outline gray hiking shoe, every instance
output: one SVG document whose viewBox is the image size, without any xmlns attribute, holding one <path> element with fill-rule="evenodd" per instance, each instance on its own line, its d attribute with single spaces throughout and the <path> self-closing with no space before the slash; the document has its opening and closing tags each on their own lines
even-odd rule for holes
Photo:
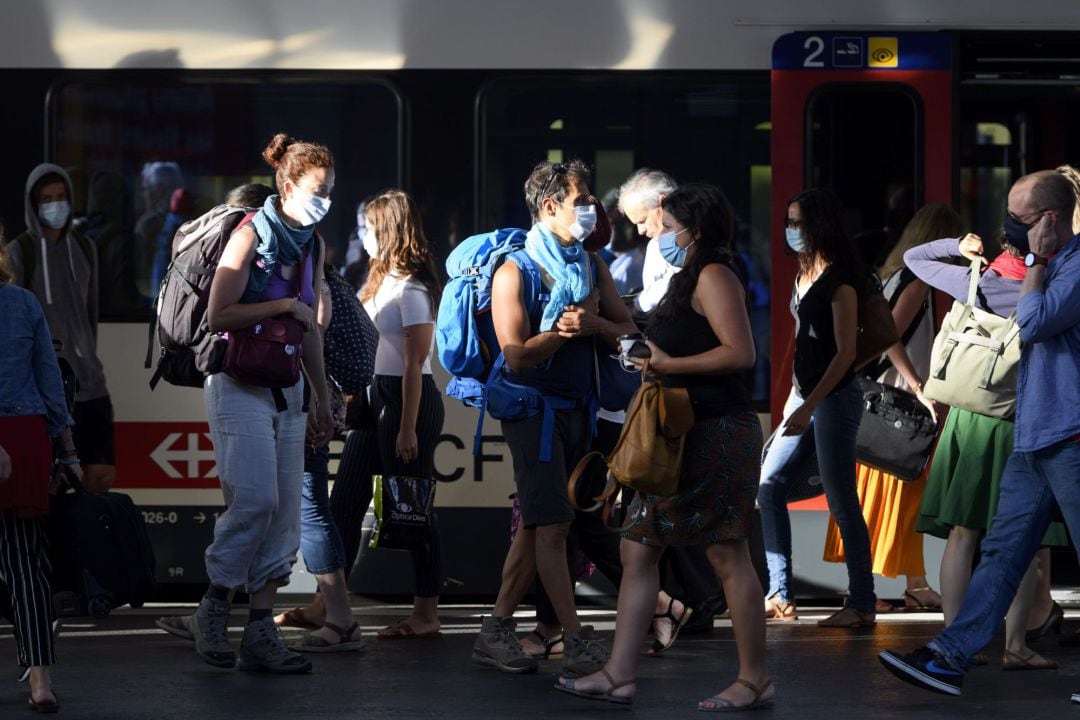
<svg viewBox="0 0 1080 720">
<path fill-rule="evenodd" d="M 192 627 L 197 653 L 205 662 L 216 667 L 231 668 L 236 665 L 236 654 L 228 640 L 227 632 L 230 608 L 229 602 L 203 597 L 193 616 Z"/>
<path fill-rule="evenodd" d="M 494 667 L 503 672 L 519 674 L 535 672 L 539 665 L 537 659 L 526 654 L 514 633 L 516 623 L 512 618 L 490 617 L 483 617 L 481 630 L 474 643 L 472 660 L 477 663 Z"/>
<path fill-rule="evenodd" d="M 564 657 L 562 667 L 562 675 L 569 677 L 581 677 L 595 672 L 603 668 L 609 657 L 609 651 L 596 639 L 593 626 L 582 626 L 579 632 L 564 635 Z"/>
<path fill-rule="evenodd" d="M 302 655 L 289 649 L 285 644 L 272 617 L 248 623 L 245 627 L 239 657 L 238 669 L 247 671 L 260 670 L 276 673 L 303 673 L 312 671 L 312 663 Z"/>
<path fill-rule="evenodd" d="M 179 616 L 168 616 L 162 617 L 155 621 L 155 625 L 159 628 L 177 637 L 191 641 L 195 639 L 194 629 L 195 625 L 195 620 L 194 615 L 181 615 Z"/>
</svg>

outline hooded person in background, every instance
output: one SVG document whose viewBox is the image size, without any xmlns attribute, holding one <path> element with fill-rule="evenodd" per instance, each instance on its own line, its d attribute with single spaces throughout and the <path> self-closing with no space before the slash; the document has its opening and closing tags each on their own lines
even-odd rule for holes
<svg viewBox="0 0 1080 720">
<path fill-rule="evenodd" d="M 27 178 L 25 196 L 25 232 L 13 239 L 7 246 L 9 268 L 16 283 L 32 291 L 43 307 L 51 335 L 62 344 L 58 354 L 69 362 L 79 382 L 73 414 L 75 421 L 75 443 L 84 473 L 84 484 L 91 492 L 103 492 L 111 487 L 115 479 L 115 454 L 113 432 L 113 412 L 102 365 L 97 355 L 98 291 L 97 252 L 92 243 L 71 227 L 72 184 L 67 173 L 59 166 L 46 163 L 37 166 Z"/>
<path fill-rule="evenodd" d="M 179 167 L 175 162 L 149 162 L 143 166 L 141 178 L 144 204 L 144 209 L 135 226 L 135 279 L 136 289 L 143 298 L 153 298 L 157 289 L 152 283 L 152 268 L 158 245 L 158 238 L 165 224 L 170 211 L 170 201 L 175 191 L 184 185 L 183 176 Z"/>
</svg>

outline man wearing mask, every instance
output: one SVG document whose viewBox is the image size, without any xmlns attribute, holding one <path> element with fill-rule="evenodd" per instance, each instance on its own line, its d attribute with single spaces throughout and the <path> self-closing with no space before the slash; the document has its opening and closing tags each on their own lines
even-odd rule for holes
<svg viewBox="0 0 1080 720">
<path fill-rule="evenodd" d="M 590 172 L 579 159 L 565 164 L 539 163 L 525 182 L 525 196 L 534 224 L 528 233 L 524 249 L 511 254 L 492 279 L 492 319 L 505 361 L 504 371 L 496 364 L 489 384 L 488 411 L 502 421 L 502 430 L 513 459 L 515 480 L 523 521 L 503 565 L 502 582 L 492 616 L 484 618 L 473 652 L 474 661 L 513 673 L 535 672 L 539 663 L 523 651 L 514 633 L 513 614 L 538 573 L 564 632 L 563 672 L 582 676 L 603 667 L 608 652 L 596 641 L 591 627 L 580 625 L 566 558 L 566 536 L 575 514 L 566 490 L 569 473 L 588 450 L 591 442 L 596 352 L 613 352 L 619 335 L 636 331 L 606 266 L 581 247 L 596 223 L 597 212 L 588 187 Z M 503 381 L 520 387 L 540 406 L 513 416 L 502 411 L 491 401 Z"/>
<path fill-rule="evenodd" d="M 1000 497 L 992 525 L 981 545 L 981 557 L 954 622 L 927 645 L 905 654 L 887 650 L 879 655 L 884 666 L 902 680 L 922 688 L 949 695 L 959 695 L 972 656 L 992 641 L 1048 526 L 1056 500 L 1073 538 L 1080 537 L 1080 440 L 1080 386 L 1077 382 L 1080 341 L 1080 235 L 1073 235 L 1072 222 L 1075 198 L 1070 181 L 1055 171 L 1041 171 L 1020 178 L 1009 191 L 1005 223 L 1006 241 L 1024 254 L 1027 267 L 1016 312 L 1022 346 L 1018 377 L 1014 448 L 1001 477 Z M 1080 703 L 1080 693 L 1072 694 L 1072 702 Z"/>
<path fill-rule="evenodd" d="M 62 344 L 59 354 L 71 364 L 78 382 L 73 416 L 75 421 L 74 438 L 84 474 L 83 483 L 89 491 L 102 492 L 110 489 L 115 478 L 115 456 L 113 430 L 113 411 L 101 363 L 96 351 L 98 310 L 98 267 L 96 250 L 91 242 L 72 228 L 72 183 L 66 171 L 59 166 L 45 163 L 38 166 L 30 173 L 26 183 L 25 208 L 26 231 L 6 245 L 14 282 L 32 291 L 44 309 L 51 335 Z"/>
<path fill-rule="evenodd" d="M 648 238 L 642 274 L 643 289 L 636 300 L 636 306 L 639 311 L 646 314 L 654 310 L 666 292 L 669 280 L 679 269 L 661 251 L 659 240 L 662 230 L 662 210 L 660 206 L 663 199 L 677 188 L 677 184 L 666 172 L 643 168 L 634 172 L 620 188 L 618 207 L 620 211 L 636 228 L 639 234 Z"/>
<path fill-rule="evenodd" d="M 661 202 L 679 186 L 671 176 L 660 170 L 643 168 L 634 172 L 619 189 L 619 210 L 636 228 L 638 233 L 649 238 L 646 249 L 642 275 L 643 289 L 635 301 L 636 309 L 646 315 L 656 308 L 666 293 L 670 280 L 681 269 L 676 261 L 681 250 L 672 238 L 662 244 L 660 238 L 663 233 Z M 676 602 L 664 613 L 658 612 L 654 622 L 654 631 L 660 648 L 669 646 L 680 627 L 683 633 L 706 632 L 712 629 L 714 615 L 727 607 L 715 574 L 702 548 L 697 546 L 671 546 L 660 561 L 664 590 L 674 596 L 685 599 L 686 603 Z M 688 621 L 686 615 L 687 605 L 693 612 Z M 672 585 L 673 578 L 679 587 Z"/>
</svg>

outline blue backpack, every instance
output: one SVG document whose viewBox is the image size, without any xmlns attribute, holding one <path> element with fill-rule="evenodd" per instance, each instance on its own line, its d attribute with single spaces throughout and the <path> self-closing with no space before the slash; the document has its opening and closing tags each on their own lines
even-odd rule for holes
<svg viewBox="0 0 1080 720">
<path fill-rule="evenodd" d="M 435 330 L 439 362 L 453 376 L 447 388 L 447 395 L 460 400 L 468 406 L 481 408 L 483 404 L 483 388 L 500 353 L 491 317 L 491 290 L 494 274 L 510 254 L 523 249 L 526 235 L 526 230 L 508 228 L 471 236 L 455 248 L 445 262 L 449 279 L 443 291 Z M 537 299 L 542 288 L 538 271 L 522 273 L 526 298 Z"/>
<path fill-rule="evenodd" d="M 480 410 L 473 451 L 479 455 L 485 411 L 490 411 L 494 419 L 521 419 L 539 413 L 544 415 L 540 457 L 542 461 L 550 461 L 554 410 L 573 408 L 576 402 L 563 398 L 544 396 L 534 388 L 510 382 L 503 373 L 504 361 L 491 319 L 491 288 L 494 274 L 511 255 L 521 271 L 526 308 L 531 318 L 537 316 L 549 297 L 543 285 L 539 267 L 524 250 L 526 231 L 519 229 L 502 229 L 466 238 L 447 258 L 446 267 L 449 278 L 440 303 L 435 332 L 440 364 L 452 375 L 445 394 Z"/>
</svg>

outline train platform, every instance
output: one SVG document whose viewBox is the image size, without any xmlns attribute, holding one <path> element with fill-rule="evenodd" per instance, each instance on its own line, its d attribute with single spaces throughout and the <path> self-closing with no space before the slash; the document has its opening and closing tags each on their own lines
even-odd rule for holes
<svg viewBox="0 0 1080 720">
<path fill-rule="evenodd" d="M 560 663 L 544 663 L 536 675 L 510 676 L 470 662 L 471 644 L 487 606 L 451 605 L 442 608 L 444 627 L 441 639 L 377 641 L 374 632 L 407 613 L 407 607 L 359 601 L 355 608 L 368 639 L 363 652 L 312 656 L 315 668 L 311 675 L 279 676 L 215 669 L 198 659 L 191 643 L 159 631 L 153 623 L 158 616 L 192 612 L 193 605 L 120 610 L 104 620 L 68 619 L 61 630 L 55 679 L 64 717 L 91 720 L 238 720 L 246 718 L 273 720 L 360 718 L 367 720 L 418 718 L 528 718 L 599 717 L 627 711 L 619 706 L 580 700 L 552 690 Z M 879 665 L 876 654 L 884 648 L 907 648 L 926 642 L 941 626 L 941 615 L 900 613 L 880 616 L 877 627 L 854 631 L 821 629 L 814 623 L 834 609 L 801 607 L 799 622 L 768 627 L 769 664 L 778 690 L 776 708 L 755 714 L 759 717 L 810 719 L 1021 718 L 1060 718 L 1080 714 L 1080 708 L 1069 703 L 1071 693 L 1080 689 L 1080 649 L 1060 647 L 1050 638 L 1036 648 L 1062 665 L 1058 671 L 1002 672 L 1000 660 L 1001 637 L 989 647 L 990 664 L 969 674 L 962 698 L 949 698 L 914 689 L 894 679 Z M 653 720 L 698 716 L 695 702 L 725 687 L 736 676 L 736 651 L 730 622 L 719 618 L 712 633 L 683 636 L 661 659 L 642 658 L 637 697 L 630 713 Z M 16 682 L 15 665 L 0 681 L 0 717 L 13 718 L 25 715 L 27 686 Z M 609 643 L 615 626 L 612 609 L 585 609 L 584 615 Z M 15 651 L 11 626 L 0 625 L 0 654 L 13 662 Z M 1080 625 L 1080 605 L 1067 609 L 1066 632 Z M 240 609 L 232 616 L 231 635 L 238 644 L 244 612 Z M 528 609 L 519 616 L 519 628 L 529 630 L 532 614 Z"/>
</svg>

